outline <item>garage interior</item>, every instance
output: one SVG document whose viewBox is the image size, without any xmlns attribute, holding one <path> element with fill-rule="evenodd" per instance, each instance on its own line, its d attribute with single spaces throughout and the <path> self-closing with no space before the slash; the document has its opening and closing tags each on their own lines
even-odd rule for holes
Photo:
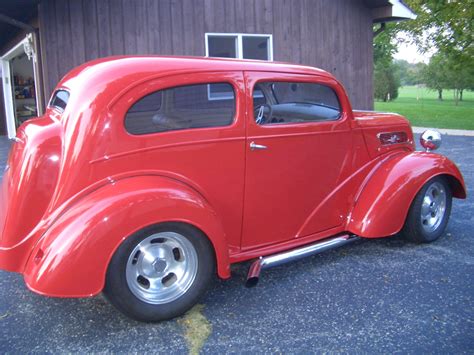
<svg viewBox="0 0 474 355">
<path fill-rule="evenodd" d="M 20 47 L 20 53 L 12 59 L 10 61 L 11 75 L 10 79 L 13 84 L 12 87 L 13 92 L 15 123 L 17 129 L 22 123 L 31 118 L 37 116 L 37 108 L 34 77 L 34 72 L 32 59 L 29 59 L 25 52 Z"/>
</svg>

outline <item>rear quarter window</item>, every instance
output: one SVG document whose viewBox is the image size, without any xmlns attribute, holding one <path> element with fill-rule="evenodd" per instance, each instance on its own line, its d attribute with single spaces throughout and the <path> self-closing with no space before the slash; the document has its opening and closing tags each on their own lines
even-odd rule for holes
<svg viewBox="0 0 474 355">
<path fill-rule="evenodd" d="M 52 107 L 59 109 L 60 111 L 64 111 L 67 105 L 69 98 L 70 95 L 68 91 L 64 90 L 58 90 L 56 91 L 55 91 L 50 101 L 49 106 Z"/>
<path fill-rule="evenodd" d="M 137 135 L 187 129 L 212 127 L 227 126 L 232 124 L 234 118 L 236 102 L 233 87 L 228 83 L 207 83 L 182 86 L 160 90 L 143 97 L 133 104 L 127 112 L 125 118 L 125 128 L 129 133 Z M 210 100 L 207 90 L 214 85 L 225 86 L 230 95 L 228 100 Z"/>
</svg>

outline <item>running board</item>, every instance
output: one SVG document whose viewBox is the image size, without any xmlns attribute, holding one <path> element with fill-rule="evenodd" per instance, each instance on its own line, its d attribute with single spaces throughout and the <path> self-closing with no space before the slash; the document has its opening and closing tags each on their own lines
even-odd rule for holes
<svg viewBox="0 0 474 355">
<path fill-rule="evenodd" d="M 359 237 L 352 235 L 343 235 L 341 236 L 335 237 L 316 242 L 316 243 L 288 251 L 260 258 L 252 263 L 247 276 L 246 287 L 252 287 L 257 285 L 262 270 L 277 266 L 297 260 L 329 250 L 336 248 L 360 239 Z"/>
</svg>

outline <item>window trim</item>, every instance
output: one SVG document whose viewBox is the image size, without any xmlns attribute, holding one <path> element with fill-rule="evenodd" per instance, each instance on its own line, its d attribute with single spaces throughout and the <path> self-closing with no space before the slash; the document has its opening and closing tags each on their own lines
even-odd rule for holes
<svg viewBox="0 0 474 355">
<path fill-rule="evenodd" d="M 267 38 L 268 47 L 267 50 L 268 61 L 271 62 L 273 61 L 273 35 L 271 34 L 240 33 L 225 33 L 205 32 L 205 51 L 206 57 L 211 58 L 225 58 L 223 57 L 209 57 L 209 37 L 229 37 L 237 39 L 236 43 L 236 57 L 231 59 L 247 59 L 243 57 L 243 37 L 254 37 Z M 208 99 L 212 101 L 213 100 L 227 100 L 232 97 L 225 95 L 218 95 L 212 94 L 210 90 L 210 86 L 208 86 Z"/>
<path fill-rule="evenodd" d="M 61 87 L 54 90 L 53 94 L 52 94 L 48 103 L 47 107 L 54 109 L 60 113 L 62 114 L 65 110 L 69 101 L 71 94 L 69 90 Z M 64 109 L 59 106 L 53 104 L 53 101 L 58 92 L 61 92 L 59 91 L 63 91 L 67 93 L 68 95 L 68 102 L 66 102 L 66 105 Z"/>
<path fill-rule="evenodd" d="M 263 37 L 267 38 L 268 42 L 268 60 L 266 61 L 273 62 L 273 34 L 266 34 L 244 33 L 223 33 L 205 32 L 205 49 L 206 57 L 210 57 L 209 54 L 209 37 L 230 37 L 237 38 L 236 53 L 236 57 L 233 59 L 246 59 L 243 56 L 243 37 Z M 220 58 L 219 56 L 214 58 Z"/>
<path fill-rule="evenodd" d="M 190 83 L 186 83 L 170 86 L 166 85 L 160 88 L 152 90 L 148 93 L 141 96 L 130 104 L 127 105 L 122 120 L 122 127 L 128 136 L 135 137 L 139 137 L 160 134 L 167 134 L 175 132 L 185 132 L 190 130 L 217 129 L 231 128 L 236 125 L 239 107 L 239 93 L 238 95 L 239 88 L 231 80 L 225 79 L 224 80 L 212 82 L 202 82 L 201 80 Z M 139 133 L 133 133 L 128 130 L 126 124 L 127 115 L 130 109 L 138 102 L 147 96 L 157 92 L 183 87 L 202 85 L 207 85 L 209 88 L 209 84 L 227 84 L 231 86 L 234 94 L 233 101 L 234 99 L 234 110 L 232 118 L 229 124 L 225 125 L 179 129 L 174 129 L 162 131 Z"/>
<path fill-rule="evenodd" d="M 250 115 L 251 119 L 251 124 L 256 126 L 260 128 L 267 129 L 275 127 L 281 127 L 296 126 L 304 124 L 319 124 L 329 122 L 334 122 L 341 121 L 344 116 L 344 107 L 338 92 L 334 86 L 327 83 L 320 82 L 314 81 L 299 81 L 291 79 L 274 79 L 276 80 L 261 78 L 253 83 L 251 87 L 251 95 L 253 98 L 253 93 L 256 86 L 260 83 L 273 82 L 298 83 L 315 84 L 319 85 L 324 86 L 332 90 L 339 104 L 339 114 L 337 118 L 333 119 L 317 120 L 305 122 L 290 122 L 283 124 L 265 124 L 261 125 L 256 123 L 254 114 L 253 113 Z M 252 109 L 251 112 L 254 112 L 255 109 L 254 104 L 254 100 L 251 100 Z"/>
</svg>

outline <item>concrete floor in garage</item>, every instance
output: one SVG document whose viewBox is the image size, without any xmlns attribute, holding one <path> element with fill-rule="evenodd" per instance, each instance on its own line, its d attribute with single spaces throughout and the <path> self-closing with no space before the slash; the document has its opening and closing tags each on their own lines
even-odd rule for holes
<svg viewBox="0 0 474 355">
<path fill-rule="evenodd" d="M 203 323 L 211 324 L 212 329 L 201 350 L 206 353 L 279 352 L 285 353 L 336 352 L 471 353 L 474 349 L 474 203 L 472 198 L 474 182 L 474 137 L 444 136 L 443 146 L 439 151 L 455 161 L 463 172 L 469 191 L 468 200 L 455 200 L 447 232 L 440 240 L 428 245 L 414 245 L 397 238 L 361 241 L 345 247 L 264 272 L 260 283 L 255 289 L 245 289 L 243 284 L 248 264 L 236 265 L 233 278 L 228 281 L 215 281 L 202 302 L 202 316 L 197 322 L 180 319 L 156 324 L 144 324 L 130 320 L 119 313 L 101 296 L 85 299 L 59 299 L 42 297 L 31 292 L 25 287 L 21 275 L 0 271 L 0 352 L 163 352 L 180 353 L 188 351 L 187 341 Z M 2 172 L 10 145 L 5 138 L 0 138 L 0 168 Z"/>
</svg>

